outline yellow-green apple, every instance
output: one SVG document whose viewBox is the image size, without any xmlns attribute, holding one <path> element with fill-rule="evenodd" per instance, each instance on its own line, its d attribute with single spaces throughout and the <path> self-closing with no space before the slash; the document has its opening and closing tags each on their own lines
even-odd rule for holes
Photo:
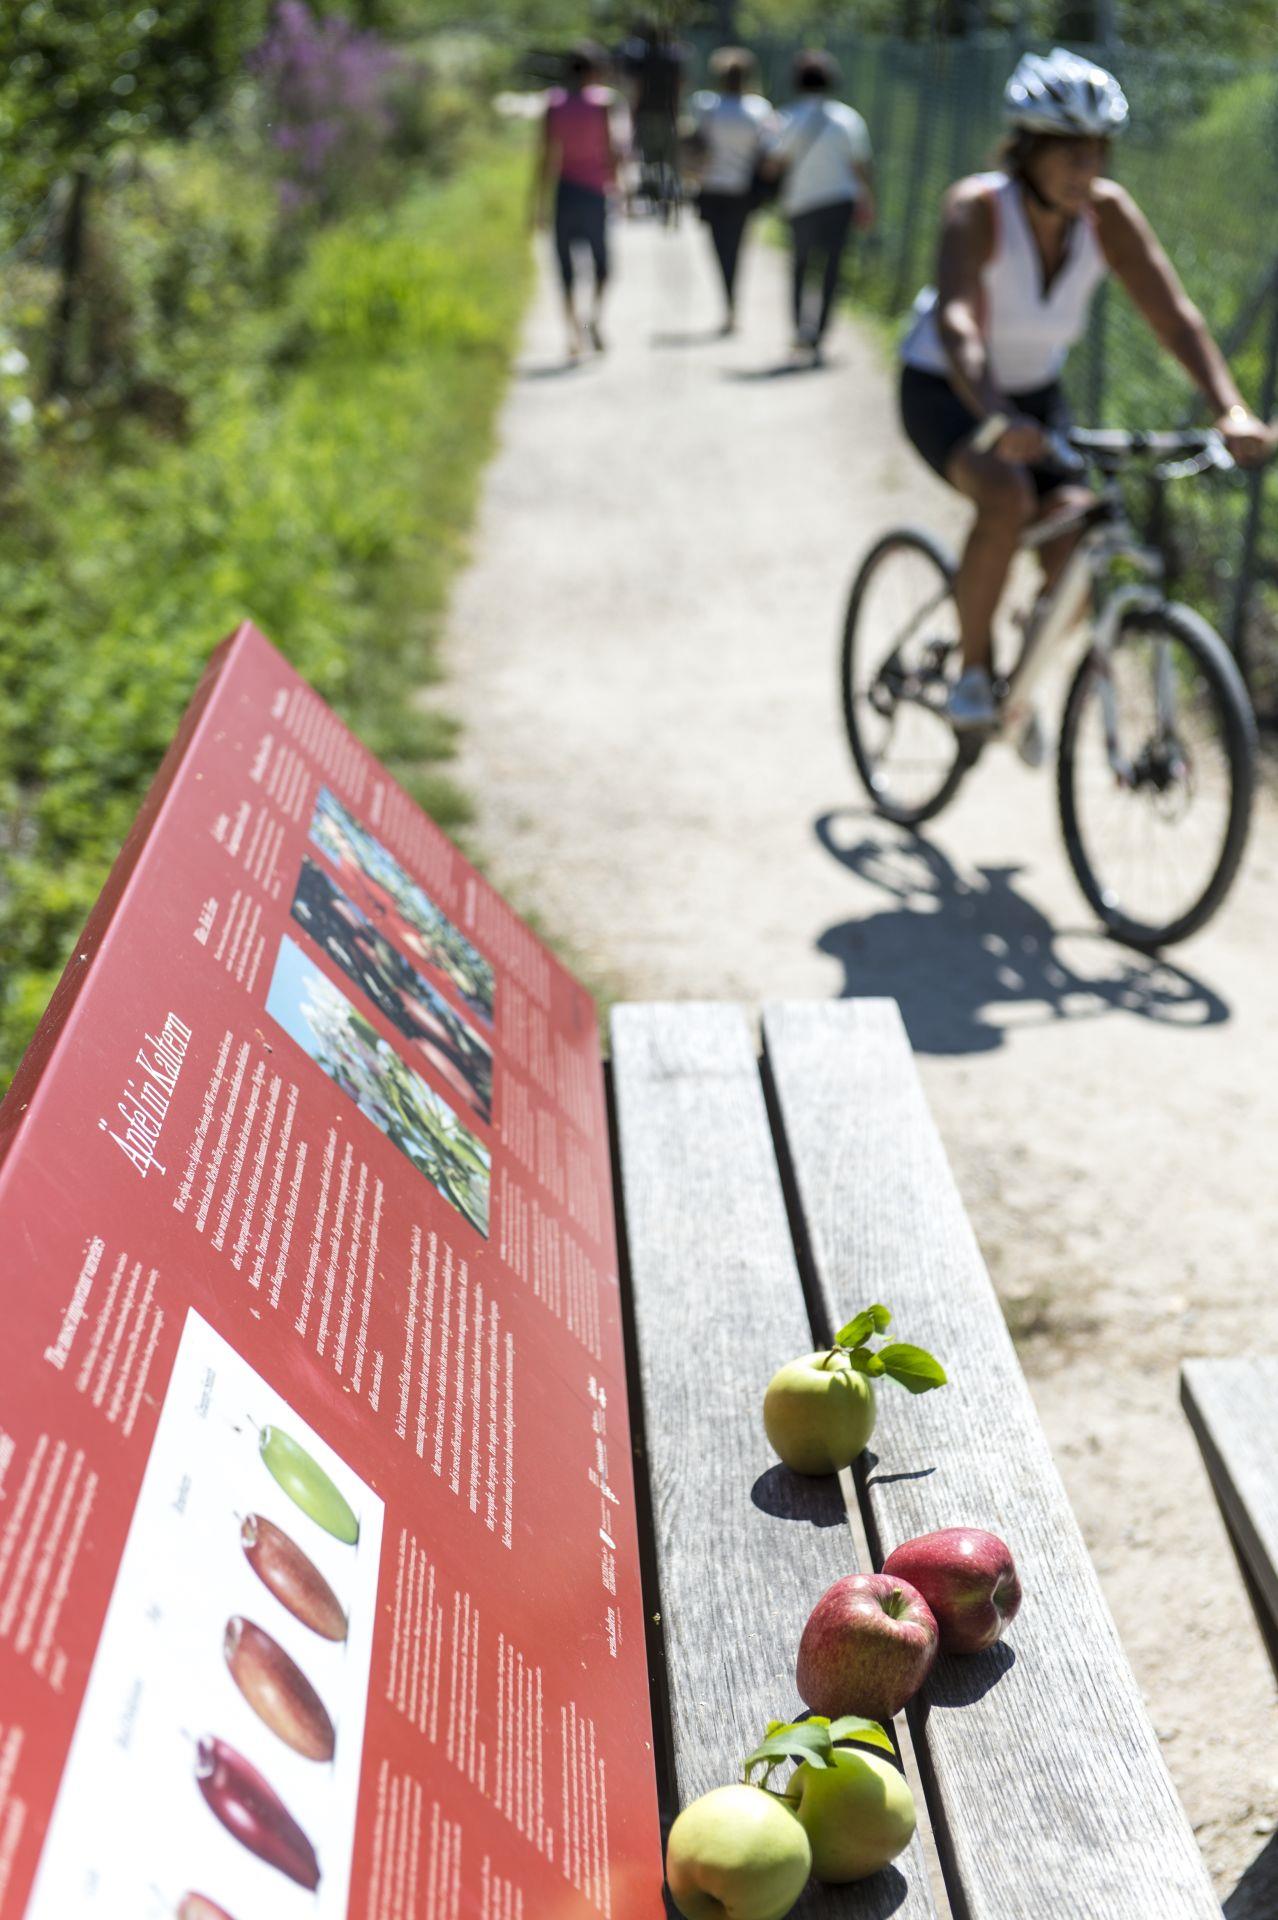
<svg viewBox="0 0 1278 1920">
<path fill-rule="evenodd" d="M 869 1343 L 886 1332 L 893 1316 L 886 1306 L 877 1302 L 857 1314 L 835 1334 L 830 1349 L 796 1359 L 775 1373 L 765 1392 L 764 1425 L 770 1442 L 786 1466 L 812 1476 L 837 1471 L 849 1465 L 867 1444 L 875 1424 L 876 1402 L 871 1380 L 888 1377 L 916 1395 L 946 1384 L 946 1371 L 929 1352 L 910 1343 L 891 1341 L 875 1349 Z"/>
<path fill-rule="evenodd" d="M 835 1883 L 863 1879 L 885 1867 L 907 1847 L 915 1831 L 916 1813 L 912 1791 L 899 1769 L 888 1758 L 847 1747 L 835 1746 L 831 1763 L 819 1768 L 802 1762 L 785 1789 L 811 1844 L 813 1873 L 819 1881 Z"/>
<path fill-rule="evenodd" d="M 768 1440 L 784 1464 L 796 1472 L 809 1475 L 829 1474 L 849 1465 L 867 1444 L 874 1427 L 876 1415 L 875 1392 L 868 1377 L 853 1368 L 844 1352 L 829 1349 L 794 1360 L 776 1371 L 765 1392 L 763 1415 Z"/>
<path fill-rule="evenodd" d="M 807 1834 L 787 1801 L 761 1788 L 737 1783 L 710 1791 L 685 1807 L 673 1823 L 667 1841 L 666 1867 L 669 1889 L 679 1912 L 687 1920 L 783 1920 L 798 1899 L 811 1872 L 811 1850 Z"/>
<path fill-rule="evenodd" d="M 854 1713 L 884 1722 L 894 1716 L 921 1687 L 936 1657 L 939 1635 L 936 1621 L 925 1598 L 906 1580 L 885 1574 L 853 1574 L 838 1581 L 825 1592 L 811 1612 L 801 1638 L 796 1665 L 797 1691 L 813 1711 L 831 1718 Z"/>
<path fill-rule="evenodd" d="M 1010 1550 L 1000 1538 L 979 1528 L 948 1528 L 914 1538 L 895 1548 L 884 1563 L 883 1573 L 909 1581 L 926 1599 L 938 1623 L 942 1651 L 949 1653 L 977 1653 L 997 1641 L 1021 1604 L 1022 1590 Z"/>
</svg>

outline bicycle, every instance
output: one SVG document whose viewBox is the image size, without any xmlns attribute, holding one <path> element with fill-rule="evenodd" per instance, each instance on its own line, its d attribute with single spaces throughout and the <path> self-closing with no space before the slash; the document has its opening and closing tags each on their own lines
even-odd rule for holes
<svg viewBox="0 0 1278 1920">
<path fill-rule="evenodd" d="M 684 199 L 677 126 L 673 117 L 658 112 L 638 115 L 636 125 L 636 151 L 639 170 L 638 197 L 644 200 L 663 227 L 677 227 Z"/>
<path fill-rule="evenodd" d="M 1239 670 L 1219 635 L 1191 608 L 1168 598 L 1163 505 L 1167 482 L 1234 466 L 1216 430 L 1154 432 L 1074 429 L 1053 444 L 1054 463 L 1066 479 L 1094 469 L 1100 483 L 1090 504 L 1032 525 L 1021 545 L 1032 550 L 1076 528 L 1082 537 L 1052 592 L 1042 594 L 1026 619 L 1018 661 L 997 685 L 999 722 L 983 734 L 956 733 L 946 714 L 947 695 L 961 665 L 951 556 L 929 533 L 906 527 L 887 533 L 866 556 L 854 582 L 844 627 L 841 662 L 843 713 L 854 762 L 876 811 L 900 825 L 916 826 L 940 813 L 991 740 L 1017 741 L 1032 717 L 1031 692 L 1078 626 L 1090 623 L 1090 639 L 1066 693 L 1059 739 L 1056 786 L 1066 852 L 1084 896 L 1111 934 L 1146 950 L 1186 938 L 1217 912 L 1236 874 L 1247 840 L 1255 781 L 1256 724 Z M 1139 538 L 1122 497 L 1119 477 L 1135 460 L 1152 456 L 1153 539 Z M 1143 576 L 1137 582 L 1114 577 L 1120 569 Z"/>
</svg>

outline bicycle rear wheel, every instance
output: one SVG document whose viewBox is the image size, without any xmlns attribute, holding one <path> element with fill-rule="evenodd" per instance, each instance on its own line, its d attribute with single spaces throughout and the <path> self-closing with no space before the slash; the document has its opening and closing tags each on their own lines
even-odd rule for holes
<svg viewBox="0 0 1278 1920">
<path fill-rule="evenodd" d="M 953 562 L 943 548 L 924 532 L 902 528 L 886 535 L 867 555 L 854 582 L 845 622 L 841 656 L 841 692 L 845 724 L 855 765 L 877 812 L 902 825 L 917 825 L 935 815 L 951 799 L 969 762 L 945 713 L 948 692 L 960 669 L 957 614 L 952 595 Z"/>
<path fill-rule="evenodd" d="M 1256 725 L 1240 674 L 1220 637 L 1187 607 L 1165 606 L 1125 616 L 1109 659 L 1093 652 L 1083 661 L 1070 688 L 1063 720 L 1058 768 L 1059 805 L 1068 857 L 1085 897 L 1110 931 L 1131 945 L 1147 949 L 1181 940 L 1202 927 L 1220 906 L 1236 874 L 1248 834 L 1255 777 Z"/>
</svg>

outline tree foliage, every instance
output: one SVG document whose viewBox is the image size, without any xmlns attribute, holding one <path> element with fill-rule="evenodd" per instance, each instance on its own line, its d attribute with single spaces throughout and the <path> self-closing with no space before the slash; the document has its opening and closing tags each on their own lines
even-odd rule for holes
<svg viewBox="0 0 1278 1920">
<path fill-rule="evenodd" d="M 741 0 L 734 11 L 741 35 L 764 31 L 801 31 L 819 41 L 824 31 L 851 29 L 919 40 L 991 31 L 1020 32 L 1035 40 L 1062 40 L 1072 43 L 1099 42 L 1109 36 L 1134 47 L 1174 49 L 1188 56 L 1210 54 L 1266 60 L 1278 59 L 1278 36 L 1272 0 L 1117 0 L 859 0 L 854 13 L 845 6 L 812 4 L 812 0 Z M 722 12 L 721 6 L 690 5 L 686 10 L 689 18 Z"/>
<path fill-rule="evenodd" d="M 263 31 L 268 0 L 164 0 L 157 6 L 118 4 L 113 0 L 18 0 L 0 10 L 0 173 L 5 203 L 42 190 L 64 172 L 92 170 L 120 143 L 184 135 L 210 113 L 243 70 L 244 57 Z"/>
</svg>

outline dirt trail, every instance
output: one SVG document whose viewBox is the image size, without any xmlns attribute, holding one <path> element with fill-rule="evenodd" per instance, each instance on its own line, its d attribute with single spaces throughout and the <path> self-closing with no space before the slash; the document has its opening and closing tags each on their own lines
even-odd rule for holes
<svg viewBox="0 0 1278 1920">
<path fill-rule="evenodd" d="M 746 260 L 745 330 L 733 342 L 709 338 L 718 310 L 699 230 L 669 236 L 637 224 L 620 232 L 618 289 L 606 357 L 563 373 L 556 302 L 546 282 L 531 315 L 469 570 L 453 606 L 450 700 L 467 723 L 462 776 L 480 806 L 477 836 L 495 878 L 631 996 L 762 998 L 887 993 L 900 1000 L 934 1110 L 1069 1490 L 1178 1784 L 1232 1920 L 1278 1913 L 1278 1702 L 1272 1674 L 1176 1395 L 1180 1357 L 1278 1346 L 1270 1267 L 1278 1204 L 1269 1148 L 1278 1118 L 1274 809 L 1258 823 L 1241 885 L 1219 923 L 1160 966 L 1099 940 L 1063 861 L 1051 781 L 997 751 L 921 842 L 866 812 L 840 735 L 835 696 L 835 643 L 851 566 L 878 530 L 904 517 L 954 531 L 956 507 L 900 440 L 880 346 L 844 325 L 823 373 L 784 376 L 784 261 L 760 247 Z"/>
</svg>

